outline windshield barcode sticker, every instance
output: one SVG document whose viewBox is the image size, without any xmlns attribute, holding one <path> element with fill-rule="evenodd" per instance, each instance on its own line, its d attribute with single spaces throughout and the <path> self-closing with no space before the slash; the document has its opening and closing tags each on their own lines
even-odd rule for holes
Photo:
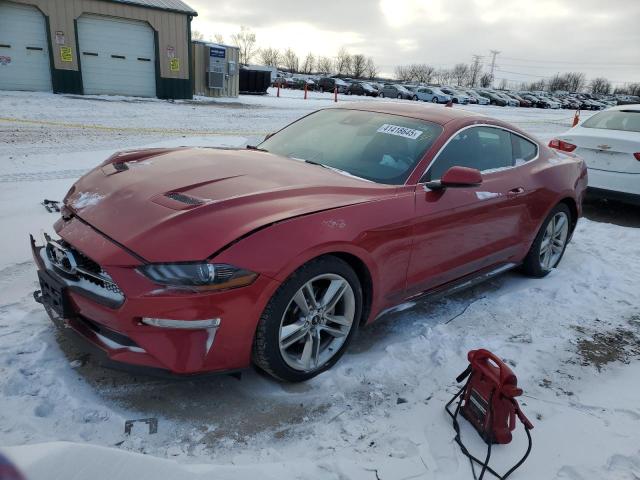
<svg viewBox="0 0 640 480">
<path fill-rule="evenodd" d="M 388 124 L 384 124 L 376 131 L 379 133 L 384 133 L 392 135 L 399 136 L 406 138 L 412 139 L 414 140 L 418 138 L 422 135 L 423 131 L 413 129 L 405 127 Z"/>
</svg>

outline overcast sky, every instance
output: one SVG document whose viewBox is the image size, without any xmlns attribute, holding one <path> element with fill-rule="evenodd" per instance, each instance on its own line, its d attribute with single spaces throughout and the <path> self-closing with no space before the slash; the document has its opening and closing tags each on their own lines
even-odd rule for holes
<svg viewBox="0 0 640 480">
<path fill-rule="evenodd" d="M 373 57 L 383 73 L 392 74 L 396 65 L 424 61 L 437 67 L 449 67 L 458 62 L 471 62 L 473 54 L 483 55 L 483 62 L 490 63 L 490 49 L 498 50 L 496 78 L 519 82 L 540 79 L 558 72 L 576 70 L 585 72 L 588 77 L 606 76 L 615 84 L 640 81 L 640 0 L 326 0 L 322 1 L 292 0 L 186 0 L 199 14 L 192 27 L 209 37 L 220 33 L 228 43 L 231 35 L 245 24 L 257 34 L 258 47 L 293 48 L 302 57 L 310 51 L 317 55 L 334 56 L 342 45 L 354 53 L 362 53 Z"/>
</svg>

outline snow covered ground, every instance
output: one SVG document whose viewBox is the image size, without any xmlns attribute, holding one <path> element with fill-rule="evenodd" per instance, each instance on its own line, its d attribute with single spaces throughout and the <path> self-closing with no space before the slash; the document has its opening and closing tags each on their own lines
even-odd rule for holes
<svg viewBox="0 0 640 480">
<path fill-rule="evenodd" d="M 282 91 L 282 97 L 242 97 L 236 100 L 199 99 L 187 102 L 0 92 L 0 224 L 3 230 L 0 253 L 0 447 L 31 479 L 182 478 L 427 479 L 471 479 L 468 461 L 458 450 L 444 405 L 457 388 L 454 379 L 466 366 L 466 351 L 480 347 L 491 349 L 512 364 L 524 389 L 523 408 L 535 425 L 533 453 L 514 479 L 636 479 L 640 477 L 640 306 L 637 299 L 640 276 L 640 229 L 582 219 L 560 268 L 541 281 L 509 273 L 473 289 L 438 302 L 422 303 L 387 316 L 360 332 L 349 353 L 330 371 L 303 385 L 282 385 L 249 370 L 241 379 L 222 377 L 183 381 L 141 377 L 107 370 L 93 364 L 60 335 L 31 295 L 37 284 L 28 246 L 28 233 L 50 230 L 55 217 L 38 204 L 43 198 L 60 199 L 76 178 L 116 150 L 142 146 L 189 145 L 238 146 L 253 142 L 308 112 L 331 104 L 332 96 L 313 93 L 306 102 L 299 91 Z M 569 127 L 573 112 L 470 106 L 466 108 L 507 120 L 545 139 Z M 524 432 L 518 429 L 513 444 L 494 448 L 492 459 L 500 471 L 516 461 L 525 447 Z M 125 420 L 158 418 L 158 433 L 149 435 L 144 424 L 135 424 L 131 435 L 124 435 Z M 472 451 L 482 455 L 485 446 L 464 423 L 463 434 Z M 362 100 L 343 96 L 340 102 Z"/>
</svg>

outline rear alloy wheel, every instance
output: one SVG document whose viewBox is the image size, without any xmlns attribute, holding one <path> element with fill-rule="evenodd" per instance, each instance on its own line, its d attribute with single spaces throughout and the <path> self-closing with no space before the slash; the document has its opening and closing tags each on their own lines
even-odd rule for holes
<svg viewBox="0 0 640 480">
<path fill-rule="evenodd" d="M 563 256 L 569 239 L 571 226 L 571 214 L 567 206 L 563 202 L 553 209 L 543 224 L 522 266 L 523 272 L 531 276 L 540 278 L 549 274 L 551 270 L 557 267 Z"/>
<path fill-rule="evenodd" d="M 327 256 L 313 261 L 300 268 L 278 289 L 267 306 L 260 320 L 256 333 L 253 356 L 255 365 L 278 379 L 291 382 L 299 382 L 312 378 L 336 363 L 345 351 L 357 330 L 362 310 L 362 290 L 357 276 L 348 264 L 337 257 Z"/>
<path fill-rule="evenodd" d="M 397 97 L 397 99 L 402 99 L 402 97 L 403 99 L 402 94 L 398 94 Z"/>
<path fill-rule="evenodd" d="M 385 96 L 383 92 L 380 92 L 379 96 L 380 98 L 384 98 Z"/>
<path fill-rule="evenodd" d="M 418 98 L 415 94 L 412 98 L 413 101 L 417 101 L 418 99 Z"/>
<path fill-rule="evenodd" d="M 432 99 L 432 103 L 439 103 L 439 101 L 437 97 L 433 97 Z"/>
</svg>

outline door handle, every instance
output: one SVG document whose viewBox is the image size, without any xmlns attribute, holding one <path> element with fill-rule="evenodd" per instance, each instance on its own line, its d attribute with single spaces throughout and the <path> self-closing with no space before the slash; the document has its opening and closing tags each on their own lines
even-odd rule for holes
<svg viewBox="0 0 640 480">
<path fill-rule="evenodd" d="M 525 192 L 524 188 L 520 187 L 516 187 L 518 188 L 511 189 L 508 193 L 509 196 L 517 196 L 522 194 Z"/>
</svg>

